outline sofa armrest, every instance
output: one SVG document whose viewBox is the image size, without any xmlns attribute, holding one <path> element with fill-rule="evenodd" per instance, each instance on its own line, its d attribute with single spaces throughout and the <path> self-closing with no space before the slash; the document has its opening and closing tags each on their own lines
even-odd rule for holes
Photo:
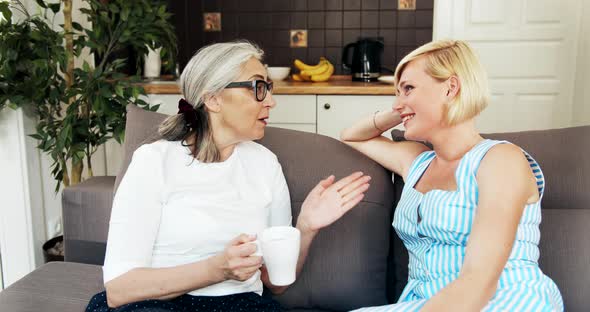
<svg viewBox="0 0 590 312">
<path fill-rule="evenodd" d="M 62 208 L 64 232 L 64 241 L 65 261 L 93 264 L 103 264 L 107 238 L 110 215 L 113 199 L 113 189 L 115 180 L 115 176 L 101 176 L 99 177 L 93 177 L 76 185 L 65 188 L 62 197 Z"/>
</svg>

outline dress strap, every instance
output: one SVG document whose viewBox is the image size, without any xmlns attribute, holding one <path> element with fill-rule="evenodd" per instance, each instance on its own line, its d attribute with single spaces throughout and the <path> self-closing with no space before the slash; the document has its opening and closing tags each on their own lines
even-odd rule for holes
<svg viewBox="0 0 590 312">
<path fill-rule="evenodd" d="M 431 151 L 426 151 L 421 153 L 412 163 L 409 169 L 408 174 L 407 181 L 405 181 L 405 185 L 413 186 L 424 172 L 425 169 L 428 165 L 435 155 L 435 151 L 429 150 Z"/>
</svg>

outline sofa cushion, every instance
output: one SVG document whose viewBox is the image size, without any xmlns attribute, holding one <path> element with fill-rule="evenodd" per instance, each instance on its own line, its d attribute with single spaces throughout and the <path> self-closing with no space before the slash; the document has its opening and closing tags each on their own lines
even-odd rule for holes
<svg viewBox="0 0 590 312">
<path fill-rule="evenodd" d="M 102 271 L 100 266 L 67 262 L 51 262 L 40 267 L 0 292 L 0 306 L 2 311 L 19 312 L 49 311 L 72 312 L 84 311 L 86 306 L 93 295 L 104 290 L 102 280 Z"/>
<path fill-rule="evenodd" d="M 283 295 L 276 298 L 283 306 L 290 308 L 318 308 L 332 310 L 348 310 L 363 306 L 387 304 L 386 282 L 393 198 L 391 174 L 381 166 L 337 140 L 324 136 L 290 130 L 268 127 L 264 138 L 260 142 L 276 154 L 282 166 L 290 191 L 293 213 L 293 221 L 297 219 L 303 201 L 311 189 L 323 178 L 333 174 L 340 178 L 357 170 L 361 170 L 372 177 L 370 189 L 360 204 L 337 222 L 321 231 L 314 241 L 302 273 L 296 282 Z"/>
<path fill-rule="evenodd" d="M 564 300 L 565 311 L 587 311 L 590 306 L 590 244 L 588 240 L 590 236 L 590 206 L 586 209 L 568 209 L 563 207 L 559 209 L 542 209 L 542 215 L 540 249 L 540 255 L 539 264 L 544 273 L 550 277 L 558 285 Z"/>
<path fill-rule="evenodd" d="M 148 111 L 138 107 L 133 104 L 126 105 L 127 115 L 125 131 L 124 152 L 124 158 L 119 172 L 116 177 L 114 188 L 115 193 L 117 190 L 122 178 L 128 167 L 134 152 L 141 145 L 157 140 L 157 130 L 160 124 L 167 116 L 165 114 Z"/>
<path fill-rule="evenodd" d="M 348 310 L 363 306 L 387 304 L 386 290 L 387 262 L 389 251 L 393 199 L 391 175 L 387 170 L 341 142 L 328 137 L 291 130 L 268 127 L 264 137 L 260 142 L 276 154 L 283 168 L 290 192 L 293 212 L 293 221 L 297 218 L 301 205 L 307 194 L 321 179 L 335 173 L 340 178 L 359 169 L 372 176 L 371 187 L 362 202 L 354 209 L 333 225 L 321 231 L 311 247 L 308 260 L 300 277 L 283 295 L 275 298 L 287 308 L 304 308 L 338 310 Z M 117 177 L 117 183 L 121 180 L 136 148 L 142 144 L 153 141 L 158 124 L 167 116 L 161 114 L 145 111 L 130 104 L 127 116 L 126 137 L 124 145 L 125 157 L 121 171 Z"/>
<path fill-rule="evenodd" d="M 84 181 L 76 185 L 65 188 L 62 197 L 63 213 L 65 261 L 102 265 L 104 260 L 110 215 L 113 198 L 113 185 L 115 178 L 111 176 L 97 176 Z"/>
</svg>

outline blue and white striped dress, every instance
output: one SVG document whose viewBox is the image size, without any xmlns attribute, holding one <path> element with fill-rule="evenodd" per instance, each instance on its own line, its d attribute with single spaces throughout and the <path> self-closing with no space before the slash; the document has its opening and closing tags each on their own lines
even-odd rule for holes
<svg viewBox="0 0 590 312">
<path fill-rule="evenodd" d="M 409 270 L 408 283 L 400 297 L 397 304 L 360 309 L 359 311 L 418 311 L 426 301 L 459 276 L 478 203 L 478 189 L 476 174 L 481 161 L 489 149 L 495 145 L 506 141 L 483 140 L 462 157 L 456 171 L 457 191 L 448 191 L 435 189 L 423 194 L 416 190 L 414 186 L 435 157 L 435 151 L 428 151 L 419 155 L 411 165 L 401 198 L 396 209 L 393 225 L 409 252 Z M 483 311 L 563 311 L 563 302 L 559 291 L 554 282 L 541 271 L 538 265 L 541 213 L 541 199 L 535 203 L 527 204 L 519 223 L 513 248 L 498 283 L 497 291 Z M 538 163 L 527 153 L 523 151 L 537 179 L 537 183 L 541 198 L 544 191 L 544 178 Z"/>
</svg>

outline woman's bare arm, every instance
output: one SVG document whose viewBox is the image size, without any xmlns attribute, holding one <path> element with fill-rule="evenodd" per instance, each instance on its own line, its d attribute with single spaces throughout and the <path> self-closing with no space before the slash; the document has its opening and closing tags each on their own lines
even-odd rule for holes
<svg viewBox="0 0 590 312">
<path fill-rule="evenodd" d="M 396 142 L 381 136 L 382 133 L 396 126 L 402 122 L 398 112 L 393 110 L 387 110 L 376 114 L 372 114 L 361 119 L 351 126 L 343 130 L 340 137 L 341 141 L 359 151 L 391 171 L 401 176 L 405 179 L 409 168 L 411 164 L 418 155 L 429 149 L 424 145 L 413 141 Z"/>
</svg>

